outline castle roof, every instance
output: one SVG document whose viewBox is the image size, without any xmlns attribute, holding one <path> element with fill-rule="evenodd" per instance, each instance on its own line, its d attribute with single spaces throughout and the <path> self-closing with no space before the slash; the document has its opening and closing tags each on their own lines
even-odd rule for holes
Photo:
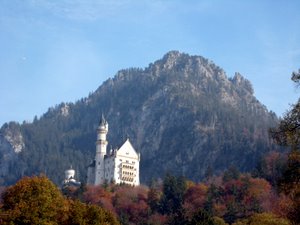
<svg viewBox="0 0 300 225">
<path fill-rule="evenodd" d="M 99 126 L 105 126 L 107 123 L 107 121 L 106 121 L 104 116 L 102 112 L 101 120 L 100 118 Z"/>
<path fill-rule="evenodd" d="M 131 157 L 138 158 L 139 156 L 135 149 L 133 147 L 129 140 L 130 139 L 127 139 L 122 146 L 118 149 L 117 154 L 118 155 L 126 156 Z"/>
</svg>

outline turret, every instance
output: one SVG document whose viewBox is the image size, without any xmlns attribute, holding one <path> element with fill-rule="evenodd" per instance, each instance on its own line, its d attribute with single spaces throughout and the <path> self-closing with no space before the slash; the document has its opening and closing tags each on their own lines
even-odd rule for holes
<svg viewBox="0 0 300 225">
<path fill-rule="evenodd" d="M 95 168 L 95 185 L 102 184 L 104 181 L 104 158 L 106 154 L 107 149 L 107 145 L 108 143 L 106 139 L 106 136 L 108 132 L 108 124 L 104 117 L 103 113 L 97 130 L 96 153 L 95 160 L 96 163 Z"/>
<path fill-rule="evenodd" d="M 103 113 L 102 116 L 100 120 L 99 125 L 97 129 L 97 141 L 103 140 L 101 141 L 106 141 L 106 136 L 108 132 L 108 124 L 104 117 Z"/>
<path fill-rule="evenodd" d="M 70 169 L 66 170 L 65 171 L 65 180 L 68 180 L 75 179 L 75 171 L 76 170 L 72 169 L 72 166 Z"/>
<path fill-rule="evenodd" d="M 75 178 L 75 171 L 72 167 L 71 165 L 70 169 L 65 170 L 65 178 L 63 182 L 63 187 L 72 186 L 80 186 L 81 184 L 81 183 L 76 181 Z"/>
</svg>

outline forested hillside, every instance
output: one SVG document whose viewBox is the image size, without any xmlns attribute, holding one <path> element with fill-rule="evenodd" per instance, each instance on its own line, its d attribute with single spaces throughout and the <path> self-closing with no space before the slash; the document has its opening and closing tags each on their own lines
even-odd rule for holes
<svg viewBox="0 0 300 225">
<path fill-rule="evenodd" d="M 193 56 L 175 51 L 168 53 L 161 59 L 142 69 L 133 68 L 119 71 L 114 78 L 106 80 L 94 93 L 74 103 L 63 103 L 51 108 L 40 118 L 36 117 L 32 123 L 25 123 L 21 124 L 10 122 L 3 125 L 0 131 L 0 175 L 2 184 L 11 184 L 24 175 L 30 175 L 44 173 L 52 180 L 58 184 L 63 180 L 63 173 L 71 164 L 78 172 L 78 179 L 84 181 L 86 174 L 86 167 L 94 157 L 96 134 L 96 130 L 101 114 L 104 114 L 109 124 L 108 146 L 118 147 L 128 136 L 137 151 L 141 152 L 141 181 L 145 183 L 153 178 L 162 177 L 167 172 L 171 172 L 175 175 L 182 175 L 195 181 L 201 180 L 207 171 L 218 173 L 231 166 L 235 166 L 242 171 L 252 170 L 262 155 L 277 148 L 269 138 L 268 129 L 277 125 L 277 117 L 255 98 L 251 83 L 237 72 L 232 78 L 228 78 L 225 72 L 211 61 L 200 56 Z"/>
</svg>

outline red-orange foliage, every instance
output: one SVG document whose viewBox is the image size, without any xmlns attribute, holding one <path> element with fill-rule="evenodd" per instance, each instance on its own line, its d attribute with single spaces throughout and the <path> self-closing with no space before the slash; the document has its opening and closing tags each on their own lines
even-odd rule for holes
<svg viewBox="0 0 300 225">
<path fill-rule="evenodd" d="M 267 210 L 270 210 L 272 192 L 271 185 L 266 180 L 258 178 L 253 178 L 248 175 L 242 175 L 237 179 L 233 179 L 226 181 L 225 180 L 221 186 L 215 186 L 215 190 L 213 195 L 211 198 L 212 211 L 214 216 L 224 217 L 231 218 L 227 220 L 229 221 L 235 218 L 241 218 L 249 216 L 255 213 Z M 211 189 L 209 193 L 211 196 Z"/>
<path fill-rule="evenodd" d="M 239 219 L 247 218 L 257 213 L 266 212 L 271 212 L 281 217 L 285 218 L 289 216 L 294 209 L 291 205 L 292 203 L 290 198 L 283 195 L 279 197 L 267 180 L 260 178 L 254 178 L 247 174 L 239 174 L 239 176 L 225 179 L 221 176 L 210 180 L 210 184 L 187 182 L 188 187 L 184 193 L 182 216 L 190 222 L 194 215 L 201 209 L 207 210 L 211 215 L 220 217 L 231 223 Z M 82 194 L 85 202 L 98 205 L 115 213 L 123 224 L 146 224 L 161 225 L 177 219 L 172 213 L 161 214 L 162 200 L 164 190 L 161 185 L 151 187 L 150 189 L 144 186 L 135 187 L 119 185 L 113 185 L 106 188 L 98 186 L 87 186 L 85 193 Z M 277 155 L 276 153 L 268 155 L 267 160 L 268 164 L 272 162 L 276 159 Z"/>
<path fill-rule="evenodd" d="M 6 187 L 2 186 L 0 186 L 0 195 L 1 197 L 6 190 Z M 0 207 L 1 209 L 2 202 L 2 198 L 0 198 Z"/>
<path fill-rule="evenodd" d="M 117 188 L 114 194 L 113 200 L 113 204 L 117 213 L 121 219 L 125 214 L 126 218 L 127 222 L 128 222 L 132 224 L 139 224 L 144 222 L 147 221 L 147 220 L 149 216 L 150 208 L 147 203 L 147 198 L 148 188 L 147 188 L 143 186 L 136 187 L 122 186 L 118 188 Z"/>
<path fill-rule="evenodd" d="M 249 182 L 250 182 L 249 188 L 248 191 L 248 196 L 246 196 L 251 198 L 249 199 L 256 199 L 260 205 L 263 211 L 268 211 L 269 208 L 270 210 L 271 199 L 273 194 L 272 189 L 272 188 L 269 182 L 268 183 L 265 179 L 257 178 L 250 178 Z"/>
<path fill-rule="evenodd" d="M 281 194 L 280 194 L 274 202 L 272 209 L 272 212 L 277 215 L 284 218 L 287 218 L 288 214 L 292 209 L 293 208 L 292 201 L 287 195 Z"/>
<path fill-rule="evenodd" d="M 147 220 L 148 224 L 155 225 L 162 225 L 167 224 L 168 219 L 167 215 L 162 215 L 158 213 L 153 213 L 155 214 L 150 215 L 148 221 Z"/>
<path fill-rule="evenodd" d="M 95 204 L 100 206 L 114 213 L 115 213 L 115 210 L 112 203 L 112 193 L 108 191 L 106 191 L 103 187 L 99 186 L 88 186 L 87 185 L 86 190 L 83 195 L 84 201 L 87 203 Z"/>
<path fill-rule="evenodd" d="M 195 184 L 197 185 L 193 185 L 188 188 L 184 196 L 184 201 L 183 208 L 185 209 L 186 215 L 189 218 L 191 218 L 195 212 L 196 213 L 199 209 L 199 208 L 203 208 L 206 201 L 206 197 L 208 188 L 206 185 L 202 184 Z"/>
</svg>

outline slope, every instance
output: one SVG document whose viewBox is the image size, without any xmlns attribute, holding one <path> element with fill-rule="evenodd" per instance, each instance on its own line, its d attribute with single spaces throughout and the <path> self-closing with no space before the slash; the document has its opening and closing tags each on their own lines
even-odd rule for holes
<svg viewBox="0 0 300 225">
<path fill-rule="evenodd" d="M 274 126 L 277 122 L 277 117 L 255 98 L 251 83 L 237 72 L 233 78 L 228 78 L 223 70 L 207 59 L 200 56 L 193 56 L 175 51 L 170 51 L 163 58 L 151 64 L 145 69 L 133 68 L 119 71 L 114 78 L 107 80 L 93 93 L 75 103 L 62 103 L 48 110 L 41 118 L 37 118 L 31 123 L 18 124 L 14 123 L 5 124 L 1 129 L 0 142 L 0 152 L 5 150 L 3 142 L 7 153 L 7 137 L 10 133 L 11 157 L 7 160 L 1 162 L 0 169 L 3 183 L 12 183 L 21 176 L 41 173 L 45 173 L 58 184 L 63 178 L 63 172 L 71 163 L 79 172 L 79 176 L 81 180 L 85 179 L 87 165 L 94 156 L 95 148 L 96 130 L 100 116 L 103 112 L 109 123 L 109 132 L 108 136 L 109 146 L 118 147 L 128 135 L 136 150 L 141 151 L 141 181 L 146 182 L 155 177 L 161 177 L 167 172 L 171 172 L 177 175 L 183 175 L 194 180 L 202 179 L 207 168 L 212 168 L 217 174 L 232 164 L 244 171 L 252 170 L 261 155 L 275 148 L 268 136 L 268 128 Z M 14 143 L 21 138 L 23 146 L 20 151 L 15 152 Z"/>
</svg>

